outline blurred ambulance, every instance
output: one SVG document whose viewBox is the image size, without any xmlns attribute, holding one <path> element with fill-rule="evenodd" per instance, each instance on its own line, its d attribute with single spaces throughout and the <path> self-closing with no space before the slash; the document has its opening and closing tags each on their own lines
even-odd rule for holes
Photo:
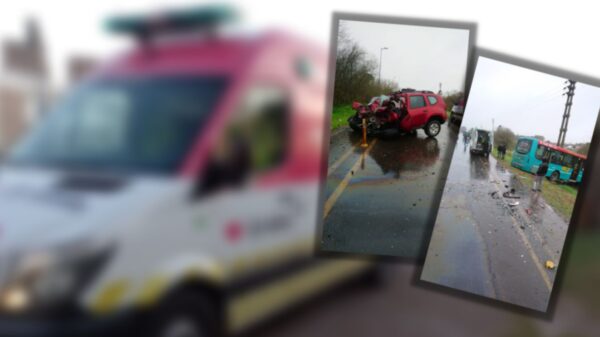
<svg viewBox="0 0 600 337">
<path fill-rule="evenodd" d="M 179 337 L 238 333 L 335 284 L 371 272 L 369 262 L 313 258 L 324 125 L 326 54 L 320 47 L 289 35 L 274 32 L 258 36 L 235 36 L 219 28 L 236 17 L 234 12 L 224 7 L 204 7 L 193 10 L 164 12 L 160 15 L 118 17 L 107 22 L 110 31 L 134 35 L 139 42 L 138 47 L 108 63 L 83 82 L 37 125 L 12 152 L 0 172 L 0 336 L 113 335 Z"/>
</svg>

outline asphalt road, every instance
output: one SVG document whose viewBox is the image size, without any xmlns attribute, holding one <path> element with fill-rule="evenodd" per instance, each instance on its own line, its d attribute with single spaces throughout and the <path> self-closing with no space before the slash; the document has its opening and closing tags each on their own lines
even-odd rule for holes
<svg viewBox="0 0 600 337">
<path fill-rule="evenodd" d="M 297 308 L 266 323 L 263 327 L 252 332 L 251 336 L 272 337 L 320 337 L 343 336 L 347 337 L 386 336 L 435 337 L 441 336 L 474 337 L 488 336 L 493 337 L 558 337 L 571 336 L 588 337 L 597 336 L 600 326 L 596 313 L 590 311 L 590 304 L 573 297 L 563 291 L 551 321 L 534 317 L 502 307 L 494 306 L 491 301 L 482 302 L 414 285 L 413 280 L 420 270 L 409 264 L 383 264 L 383 282 L 378 286 L 352 285 L 335 289 Z"/>
<path fill-rule="evenodd" d="M 538 193 L 531 192 L 531 186 L 524 186 L 492 157 L 487 158 L 469 154 L 468 146 L 461 141 L 456 147 L 422 274 L 422 280 L 496 299 L 536 310 L 546 311 L 556 271 L 546 268 L 546 260 L 558 264 L 568 225 L 543 199 Z M 507 197 L 503 194 L 512 189 L 515 193 Z"/>
<path fill-rule="evenodd" d="M 360 147 L 361 135 L 347 128 L 340 129 L 331 136 L 329 156 L 329 170 L 325 190 L 325 213 L 321 245 L 322 250 L 327 251 L 396 256 L 411 258 L 424 256 L 424 252 L 437 210 L 436 206 L 441 195 L 442 181 L 447 171 L 452 148 L 456 142 L 458 129 L 455 125 L 444 124 L 440 133 L 436 138 L 428 138 L 421 129 L 416 136 L 402 135 L 395 133 L 368 139 L 369 146 L 366 150 Z"/>
</svg>

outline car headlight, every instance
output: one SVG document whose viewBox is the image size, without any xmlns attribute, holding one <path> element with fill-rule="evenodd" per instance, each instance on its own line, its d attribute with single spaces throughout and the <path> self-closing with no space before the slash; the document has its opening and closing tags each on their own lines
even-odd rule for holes
<svg viewBox="0 0 600 337">
<path fill-rule="evenodd" d="M 72 301 L 80 291 L 99 270 L 113 252 L 114 248 L 112 244 L 102 244 L 86 242 L 66 245 L 45 250 L 20 254 L 16 259 L 13 267 L 7 276 L 7 281 L 0 292 L 0 308 L 4 311 L 16 313 L 54 308 L 58 305 Z"/>
</svg>

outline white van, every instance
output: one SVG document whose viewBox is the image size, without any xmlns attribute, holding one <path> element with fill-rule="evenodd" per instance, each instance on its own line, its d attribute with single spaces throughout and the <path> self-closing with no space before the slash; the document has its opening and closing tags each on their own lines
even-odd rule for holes
<svg viewBox="0 0 600 337">
<path fill-rule="evenodd" d="M 227 10 L 204 7 L 196 11 L 165 13 L 160 19 L 140 17 L 115 19 L 109 25 L 114 31 L 137 34 L 142 40 L 140 46 L 108 63 L 64 99 L 10 154 L 0 173 L 0 336 L 103 335 L 136 335 L 169 337 L 204 336 L 239 332 L 335 284 L 372 270 L 369 262 L 313 258 L 318 205 L 324 121 L 326 53 L 319 48 L 297 37 L 274 33 L 251 37 L 186 36 L 158 41 L 153 37 L 207 27 L 228 17 Z"/>
</svg>

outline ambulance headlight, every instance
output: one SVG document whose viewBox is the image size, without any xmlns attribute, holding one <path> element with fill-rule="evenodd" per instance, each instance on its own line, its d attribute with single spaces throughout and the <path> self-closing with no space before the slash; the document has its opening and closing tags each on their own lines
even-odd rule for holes
<svg viewBox="0 0 600 337">
<path fill-rule="evenodd" d="M 4 311 L 18 313 L 33 310 L 51 310 L 59 305 L 72 302 L 79 293 L 98 272 L 113 252 L 113 245 L 107 244 L 101 245 L 81 242 L 83 243 L 67 245 L 45 251 L 39 251 L 23 254 L 16 260 L 16 264 L 9 278 L 9 282 L 5 285 L 0 293 L 0 308 Z"/>
</svg>

